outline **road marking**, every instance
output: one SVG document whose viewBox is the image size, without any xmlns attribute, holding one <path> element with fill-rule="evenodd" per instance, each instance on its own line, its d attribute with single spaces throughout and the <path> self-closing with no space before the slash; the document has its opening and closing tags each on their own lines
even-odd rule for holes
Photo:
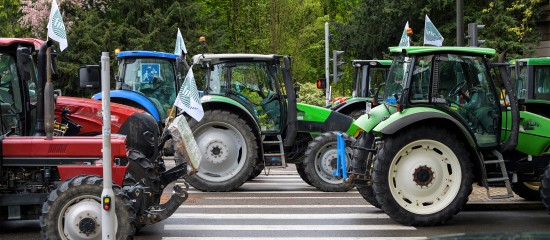
<svg viewBox="0 0 550 240">
<path fill-rule="evenodd" d="M 329 197 L 325 196 L 311 197 L 271 197 L 270 196 L 266 197 L 255 197 L 251 196 L 249 197 L 205 197 L 202 199 L 217 200 L 234 200 L 255 199 L 360 199 L 364 198 L 360 196 L 335 196 Z"/>
<path fill-rule="evenodd" d="M 240 208 L 263 208 L 267 209 L 280 208 L 301 208 L 305 209 L 312 208 L 375 208 L 370 205 L 180 205 L 179 208 L 212 208 L 216 209 L 223 208 L 233 208 L 231 209 Z"/>
<path fill-rule="evenodd" d="M 323 192 L 313 188 L 311 191 L 286 191 L 282 190 L 272 191 L 265 191 L 245 190 L 241 189 L 239 192 L 239 190 L 223 193 L 224 194 L 275 194 L 279 195 L 284 194 L 322 194 L 326 195 L 347 194 L 358 194 L 358 192 L 356 191 L 342 192 Z M 205 192 L 191 188 L 188 192 L 188 193 L 197 194 L 220 194 L 217 192 Z"/>
<path fill-rule="evenodd" d="M 421 240 L 428 239 L 425 237 L 336 237 L 338 238 L 332 237 L 279 237 L 275 238 L 271 237 L 267 238 L 242 237 L 241 237 L 163 237 L 162 240 L 256 240 L 260 239 L 281 240 L 332 240 L 336 239 L 341 240 Z"/>
<path fill-rule="evenodd" d="M 187 231 L 371 231 L 394 230 L 416 230 L 415 227 L 394 224 L 386 225 L 203 225 L 181 224 L 164 224 L 164 230 Z"/>
<path fill-rule="evenodd" d="M 367 213 L 333 214 L 213 214 L 191 213 L 175 213 L 169 218 L 174 219 L 255 219 L 272 219 L 276 220 L 281 219 L 325 219 L 329 220 L 336 219 L 387 219 L 390 217 L 383 213 Z"/>
</svg>

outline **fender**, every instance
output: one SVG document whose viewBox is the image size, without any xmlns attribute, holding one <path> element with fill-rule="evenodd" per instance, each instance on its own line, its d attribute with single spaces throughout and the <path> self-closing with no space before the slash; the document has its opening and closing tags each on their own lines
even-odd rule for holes
<svg viewBox="0 0 550 240">
<path fill-rule="evenodd" d="M 94 166 L 72 165 L 67 165 L 63 166 L 57 166 L 58 170 L 61 180 L 65 181 L 71 178 L 81 175 L 92 175 L 103 176 L 103 166 Z M 120 186 L 123 186 L 123 180 L 126 172 L 127 166 L 112 166 L 112 178 L 113 182 Z"/>
<path fill-rule="evenodd" d="M 387 120 L 381 122 L 372 130 L 375 132 L 380 133 L 384 135 L 391 135 L 397 133 L 404 128 L 414 123 L 425 120 L 432 119 L 434 120 L 439 119 L 443 119 L 452 122 L 463 134 L 467 140 L 470 146 L 475 146 L 475 139 L 467 128 L 461 123 L 457 120 L 446 113 L 442 111 L 436 109 L 425 107 L 416 107 L 414 108 L 406 109 L 399 113 L 395 113 L 390 116 Z"/>
<path fill-rule="evenodd" d="M 338 112 L 343 113 L 351 112 L 352 111 L 359 108 L 365 109 L 366 102 L 371 102 L 372 104 L 372 98 L 352 98 L 345 101 L 345 102 L 332 107 L 331 109 Z"/>
<path fill-rule="evenodd" d="M 386 118 L 397 111 L 396 107 L 391 105 L 379 105 L 371 109 L 371 111 L 367 114 L 363 115 L 356 120 L 355 123 L 359 128 L 367 132 L 369 132 L 373 130 L 376 126 Z"/>
<path fill-rule="evenodd" d="M 159 111 L 156 106 L 152 103 L 150 99 L 146 97 L 141 94 L 131 91 L 127 90 L 114 90 L 110 91 L 110 97 L 113 98 L 127 99 L 137 103 L 137 104 L 141 106 L 153 116 L 157 122 L 161 122 L 161 119 Z M 101 100 L 102 98 L 102 93 L 98 93 L 92 96 L 92 98 L 96 100 Z"/>
</svg>

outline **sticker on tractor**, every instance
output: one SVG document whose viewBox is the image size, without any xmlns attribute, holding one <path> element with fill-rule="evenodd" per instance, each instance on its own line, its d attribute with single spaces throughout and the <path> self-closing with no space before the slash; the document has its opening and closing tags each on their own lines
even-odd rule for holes
<svg viewBox="0 0 550 240">
<path fill-rule="evenodd" d="M 153 81 L 154 77 L 160 78 L 159 77 L 160 73 L 160 64 L 156 63 L 143 63 L 145 64 L 141 64 L 141 82 L 144 83 L 153 83 Z"/>
</svg>

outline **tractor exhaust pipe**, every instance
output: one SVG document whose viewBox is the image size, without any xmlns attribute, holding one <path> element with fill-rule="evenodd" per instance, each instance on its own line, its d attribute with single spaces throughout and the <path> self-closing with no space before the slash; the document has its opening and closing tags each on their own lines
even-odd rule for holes
<svg viewBox="0 0 550 240">
<path fill-rule="evenodd" d="M 43 43 L 39 49 L 38 56 L 37 61 L 38 59 L 37 84 L 36 88 L 37 100 L 36 106 L 37 110 L 37 115 L 36 124 L 35 128 L 37 136 L 45 136 L 46 134 L 44 126 L 44 91 L 47 66 L 47 49 L 51 48 L 52 42 L 51 40 L 48 40 Z"/>
<path fill-rule="evenodd" d="M 50 46 L 46 51 L 46 81 L 44 89 L 44 116 L 45 120 L 44 125 L 46 135 L 46 139 L 50 140 L 53 139 L 54 125 L 54 88 L 52 80 L 52 57 L 51 52 L 52 50 Z"/>
<path fill-rule="evenodd" d="M 498 67 L 501 77 L 503 83 L 508 94 L 510 106 L 511 107 L 512 119 L 511 134 L 508 140 L 500 145 L 500 151 L 503 152 L 513 149 L 517 146 L 519 129 L 519 109 L 516 92 L 515 94 L 507 69 L 507 66 L 502 65 Z M 500 54 L 499 59 L 499 63 L 505 63 L 506 51 L 505 51 Z"/>
</svg>

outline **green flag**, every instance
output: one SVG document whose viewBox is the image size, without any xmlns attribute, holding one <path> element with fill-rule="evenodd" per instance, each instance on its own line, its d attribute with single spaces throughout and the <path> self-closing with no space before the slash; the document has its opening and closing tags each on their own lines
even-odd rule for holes
<svg viewBox="0 0 550 240">
<path fill-rule="evenodd" d="M 436 28 L 427 15 L 425 17 L 424 42 L 424 45 L 428 45 L 441 46 L 444 40 L 443 36 L 440 33 Z"/>
</svg>

